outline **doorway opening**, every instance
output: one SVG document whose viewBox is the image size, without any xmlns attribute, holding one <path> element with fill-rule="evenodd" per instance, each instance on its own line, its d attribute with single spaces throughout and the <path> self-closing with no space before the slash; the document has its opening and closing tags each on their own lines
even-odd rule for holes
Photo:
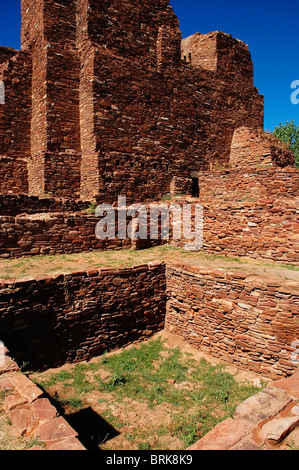
<svg viewBox="0 0 299 470">
<path fill-rule="evenodd" d="M 199 196 L 200 191 L 199 190 L 199 178 L 197 178 L 193 177 L 192 180 L 192 197 L 198 198 Z"/>
</svg>

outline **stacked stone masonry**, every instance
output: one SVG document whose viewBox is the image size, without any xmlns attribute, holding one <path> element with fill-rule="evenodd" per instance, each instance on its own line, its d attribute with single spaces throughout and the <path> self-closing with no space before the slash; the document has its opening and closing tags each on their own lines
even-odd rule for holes
<svg viewBox="0 0 299 470">
<path fill-rule="evenodd" d="M 0 292 L 0 328 L 2 339 L 12 352 L 17 361 L 22 360 L 37 368 L 53 367 L 68 362 L 87 360 L 108 350 L 114 350 L 126 344 L 144 339 L 165 327 L 174 333 L 180 335 L 193 345 L 224 361 L 229 362 L 272 378 L 291 375 L 295 367 L 291 359 L 293 344 L 298 338 L 298 283 L 291 281 L 268 280 L 243 273 L 206 269 L 184 265 L 166 265 L 158 263 L 119 270 L 107 269 L 97 269 L 49 278 L 15 282 L 2 281 Z"/>
<path fill-rule="evenodd" d="M 98 240 L 95 235 L 96 217 L 90 213 L 90 201 L 116 203 L 118 196 L 125 195 L 128 203 L 160 201 L 161 195 L 184 196 L 176 203 L 202 203 L 204 211 L 204 252 L 264 259 L 299 266 L 298 194 L 299 170 L 294 169 L 294 156 L 285 145 L 263 130 L 264 100 L 254 85 L 252 59 L 247 45 L 224 32 L 198 33 L 182 40 L 179 23 L 167 0 L 68 0 L 22 0 L 21 51 L 0 46 L 0 82 L 4 85 L 5 103 L 0 106 L 0 258 L 131 248 L 140 249 L 165 242 L 183 247 L 187 240 L 136 240 Z M 233 419 L 226 420 L 192 450 L 208 448 L 251 449 L 278 444 L 286 431 L 298 425 L 298 411 L 294 400 L 298 399 L 298 373 L 291 358 L 294 341 L 298 339 L 298 284 L 254 277 L 245 274 L 203 269 L 185 265 L 153 264 L 120 270 L 97 269 L 50 278 L 0 283 L 0 337 L 11 350 L 13 359 L 6 355 L 4 368 L 0 369 L 0 390 L 7 392 L 6 410 L 21 434 L 41 438 L 49 450 L 82 449 L 76 433 L 57 413 L 43 393 L 22 375 L 14 359 L 41 369 L 85 360 L 130 343 L 143 340 L 165 327 L 219 359 L 273 379 L 287 377 L 249 403 L 250 417 L 246 406 L 241 405 Z M 278 408 L 254 423 L 269 397 Z"/>
<path fill-rule="evenodd" d="M 21 371 L 18 365 L 10 355 L 9 351 L 4 347 L 5 355 L 0 364 L 0 391 L 5 397 L 5 411 L 18 435 L 28 439 L 37 440 L 37 444 L 29 448 L 29 450 L 80 451 L 86 450 L 78 438 L 78 434 L 63 417 L 59 415 L 56 409 L 42 390 L 38 387 L 25 375 Z"/>
<path fill-rule="evenodd" d="M 16 360 L 27 362 L 37 370 L 62 365 L 67 362 L 76 362 L 90 359 L 107 351 L 117 349 L 127 344 L 147 338 L 164 327 L 166 303 L 166 289 L 165 266 L 152 264 L 123 270 L 103 269 L 96 269 L 85 272 L 78 272 L 53 278 L 36 279 L 25 282 L 9 282 L 1 284 L 0 325 L 2 340 L 13 353 Z"/>
<path fill-rule="evenodd" d="M 22 0 L 21 51 L 0 47 L 0 79 L 5 85 L 5 104 L 0 106 L 0 192 L 6 193 L 75 198 L 115 201 L 119 194 L 126 194 L 131 201 L 152 200 L 169 191 L 174 178 L 188 178 L 200 171 L 220 166 L 237 167 L 255 164 L 281 166 L 294 165 L 294 156 L 276 140 L 263 132 L 264 100 L 253 85 L 253 65 L 247 45 L 225 33 L 216 32 L 205 35 L 198 33 L 182 41 L 178 20 L 167 0 L 127 1 L 73 0 L 68 2 L 49 0 Z"/>
<path fill-rule="evenodd" d="M 299 265 L 299 232 L 298 209 L 299 170 L 293 168 L 283 169 L 273 169 L 269 170 L 241 171 L 237 170 L 211 171 L 199 174 L 199 199 L 195 200 L 187 197 L 172 201 L 176 204 L 192 203 L 193 215 L 196 202 L 202 204 L 204 221 L 203 231 L 204 245 L 201 251 L 212 254 L 243 256 L 274 261 L 284 264 Z M 158 240 L 151 240 L 150 235 L 150 224 L 148 223 L 148 240 L 139 240 L 135 245 L 128 232 L 127 239 L 99 240 L 95 233 L 97 223 L 100 219 L 88 213 L 89 205 L 81 201 L 75 201 L 12 195 L 1 195 L 0 200 L 0 257 L 14 258 L 37 255 L 72 253 L 87 251 L 133 248 L 143 248 L 164 243 L 170 243 L 184 248 L 186 240 L 182 239 L 176 241 L 171 232 L 169 240 L 162 240 L 160 231 Z M 179 193 L 184 183 L 177 180 L 177 189 Z M 118 217 L 116 217 L 115 233 L 118 234 Z M 167 208 L 173 203 L 165 202 Z M 131 220 L 128 216 L 127 228 Z M 196 226 L 193 219 L 193 231 Z M 147 203 L 148 214 L 150 207 Z M 188 188 L 183 187 L 188 193 Z"/>
<path fill-rule="evenodd" d="M 89 360 L 105 351 L 112 351 L 133 342 L 140 342 L 165 328 L 172 333 L 178 334 L 189 343 L 226 363 L 259 373 L 262 377 L 279 380 L 275 386 L 280 390 L 267 389 L 237 409 L 234 419 L 226 420 L 194 446 L 192 450 L 211 448 L 252 449 L 279 444 L 299 423 L 294 392 L 298 393 L 298 373 L 292 355 L 299 352 L 293 344 L 298 335 L 299 296 L 297 283 L 271 281 L 235 272 L 198 268 L 186 265 L 152 264 L 119 270 L 95 269 L 52 278 L 2 283 L 0 290 L 0 326 L 1 336 L 12 352 L 0 370 L 0 389 L 6 393 L 6 410 L 21 435 L 39 437 L 49 450 L 81 450 L 82 446 L 77 440 L 77 435 L 57 412 L 41 391 L 19 372 L 15 360 L 30 364 L 32 370 L 41 370 L 65 364 Z M 253 422 L 256 415 L 259 421 Z"/>
<path fill-rule="evenodd" d="M 182 336 L 191 344 L 222 360 L 273 378 L 292 374 L 295 370 L 295 364 L 291 359 L 292 353 L 297 349 L 292 345 L 299 338 L 298 322 L 299 306 L 298 283 L 290 281 L 285 283 L 274 280 L 268 280 L 243 273 L 234 272 L 230 273 L 220 269 L 214 270 L 175 264 L 167 267 L 167 278 L 168 298 L 166 320 L 166 328 L 175 334 Z"/>
</svg>

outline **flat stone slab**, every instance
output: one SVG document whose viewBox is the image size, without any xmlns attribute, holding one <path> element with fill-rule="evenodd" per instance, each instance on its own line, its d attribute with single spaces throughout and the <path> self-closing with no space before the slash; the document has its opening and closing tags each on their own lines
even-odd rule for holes
<svg viewBox="0 0 299 470">
<path fill-rule="evenodd" d="M 220 423 L 212 430 L 196 443 L 187 450 L 228 450 L 232 447 L 236 445 L 248 434 L 249 430 L 243 424 L 238 421 L 233 420 L 232 418 L 229 418 L 224 421 Z"/>
<path fill-rule="evenodd" d="M 9 411 L 10 411 L 19 406 L 27 403 L 27 400 L 21 395 L 17 392 L 9 395 L 5 398 L 5 408 Z"/>
<path fill-rule="evenodd" d="M 12 423 L 14 427 L 20 435 L 24 435 L 31 431 L 34 425 L 34 422 L 30 406 L 28 404 L 26 405 L 22 405 L 21 407 L 15 408 L 11 411 L 10 415 Z"/>
<path fill-rule="evenodd" d="M 70 451 L 68 450 L 75 451 L 79 451 L 86 450 L 84 446 L 81 444 L 79 440 L 73 437 L 73 438 L 64 439 L 64 440 L 55 443 L 51 443 L 47 445 L 46 446 L 46 450 L 59 451 Z"/>
<path fill-rule="evenodd" d="M 234 414 L 234 419 L 246 420 L 255 425 L 257 425 L 268 418 L 275 416 L 293 400 L 284 390 L 280 390 L 269 386 L 264 390 L 246 400 L 238 406 Z"/>
<path fill-rule="evenodd" d="M 14 375 L 10 377 L 10 380 L 15 389 L 30 403 L 37 399 L 38 398 L 43 394 L 42 390 L 38 387 L 29 379 L 24 375 L 19 373 Z"/>
<path fill-rule="evenodd" d="M 51 420 L 42 423 L 33 431 L 32 436 L 38 438 L 46 444 L 52 442 L 52 443 L 63 440 L 69 438 L 78 436 L 76 431 L 67 423 L 65 419 L 61 417 L 58 417 Z"/>
<path fill-rule="evenodd" d="M 299 399 L 299 371 L 296 371 L 292 376 L 287 378 L 276 381 L 272 386 L 279 389 L 286 391 L 290 396 L 296 399 Z"/>
<path fill-rule="evenodd" d="M 31 408 L 35 418 L 39 421 L 41 421 L 53 419 L 58 415 L 58 413 L 55 407 L 51 405 L 50 401 L 49 400 L 45 398 L 40 398 L 42 399 L 38 399 L 31 404 Z"/>
<path fill-rule="evenodd" d="M 290 417 L 278 418 L 274 418 L 268 422 L 262 427 L 261 432 L 264 438 L 265 439 L 272 442 L 273 444 L 277 444 L 283 441 L 296 427 L 299 423 L 299 416 L 288 416 Z"/>
</svg>

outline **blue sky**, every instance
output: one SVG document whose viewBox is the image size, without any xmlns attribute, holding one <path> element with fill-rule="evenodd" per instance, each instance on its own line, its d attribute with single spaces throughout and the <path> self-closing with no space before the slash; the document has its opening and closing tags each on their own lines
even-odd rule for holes
<svg viewBox="0 0 299 470">
<path fill-rule="evenodd" d="M 277 124 L 292 120 L 299 126 L 299 105 L 291 104 L 291 83 L 299 78 L 299 1 L 282 0 L 253 0 L 246 2 L 231 0 L 215 0 L 211 1 L 189 0 L 169 0 L 180 21 L 180 28 L 184 38 L 196 32 L 205 33 L 218 30 L 226 32 L 248 44 L 254 64 L 255 74 L 255 85 L 261 94 L 265 95 L 265 129 L 272 131 Z M 0 0 L 0 45 L 16 48 L 20 48 L 20 0 Z"/>
</svg>

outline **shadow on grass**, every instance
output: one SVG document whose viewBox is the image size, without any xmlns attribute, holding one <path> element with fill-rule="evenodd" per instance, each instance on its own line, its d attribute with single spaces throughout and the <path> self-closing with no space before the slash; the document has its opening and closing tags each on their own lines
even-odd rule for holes
<svg viewBox="0 0 299 470">
<path fill-rule="evenodd" d="M 84 408 L 69 414 L 65 413 L 65 410 L 59 401 L 51 396 L 39 385 L 39 387 L 44 392 L 43 396 L 48 399 L 57 411 L 78 434 L 78 438 L 81 443 L 86 449 L 88 451 L 101 451 L 100 446 L 121 434 L 110 424 L 90 407 Z"/>
<path fill-rule="evenodd" d="M 67 416 L 65 418 L 73 429 L 75 429 L 78 433 L 78 437 L 80 441 L 87 450 L 100 450 L 100 445 L 103 444 L 121 434 L 91 408 L 89 407 Z"/>
</svg>

